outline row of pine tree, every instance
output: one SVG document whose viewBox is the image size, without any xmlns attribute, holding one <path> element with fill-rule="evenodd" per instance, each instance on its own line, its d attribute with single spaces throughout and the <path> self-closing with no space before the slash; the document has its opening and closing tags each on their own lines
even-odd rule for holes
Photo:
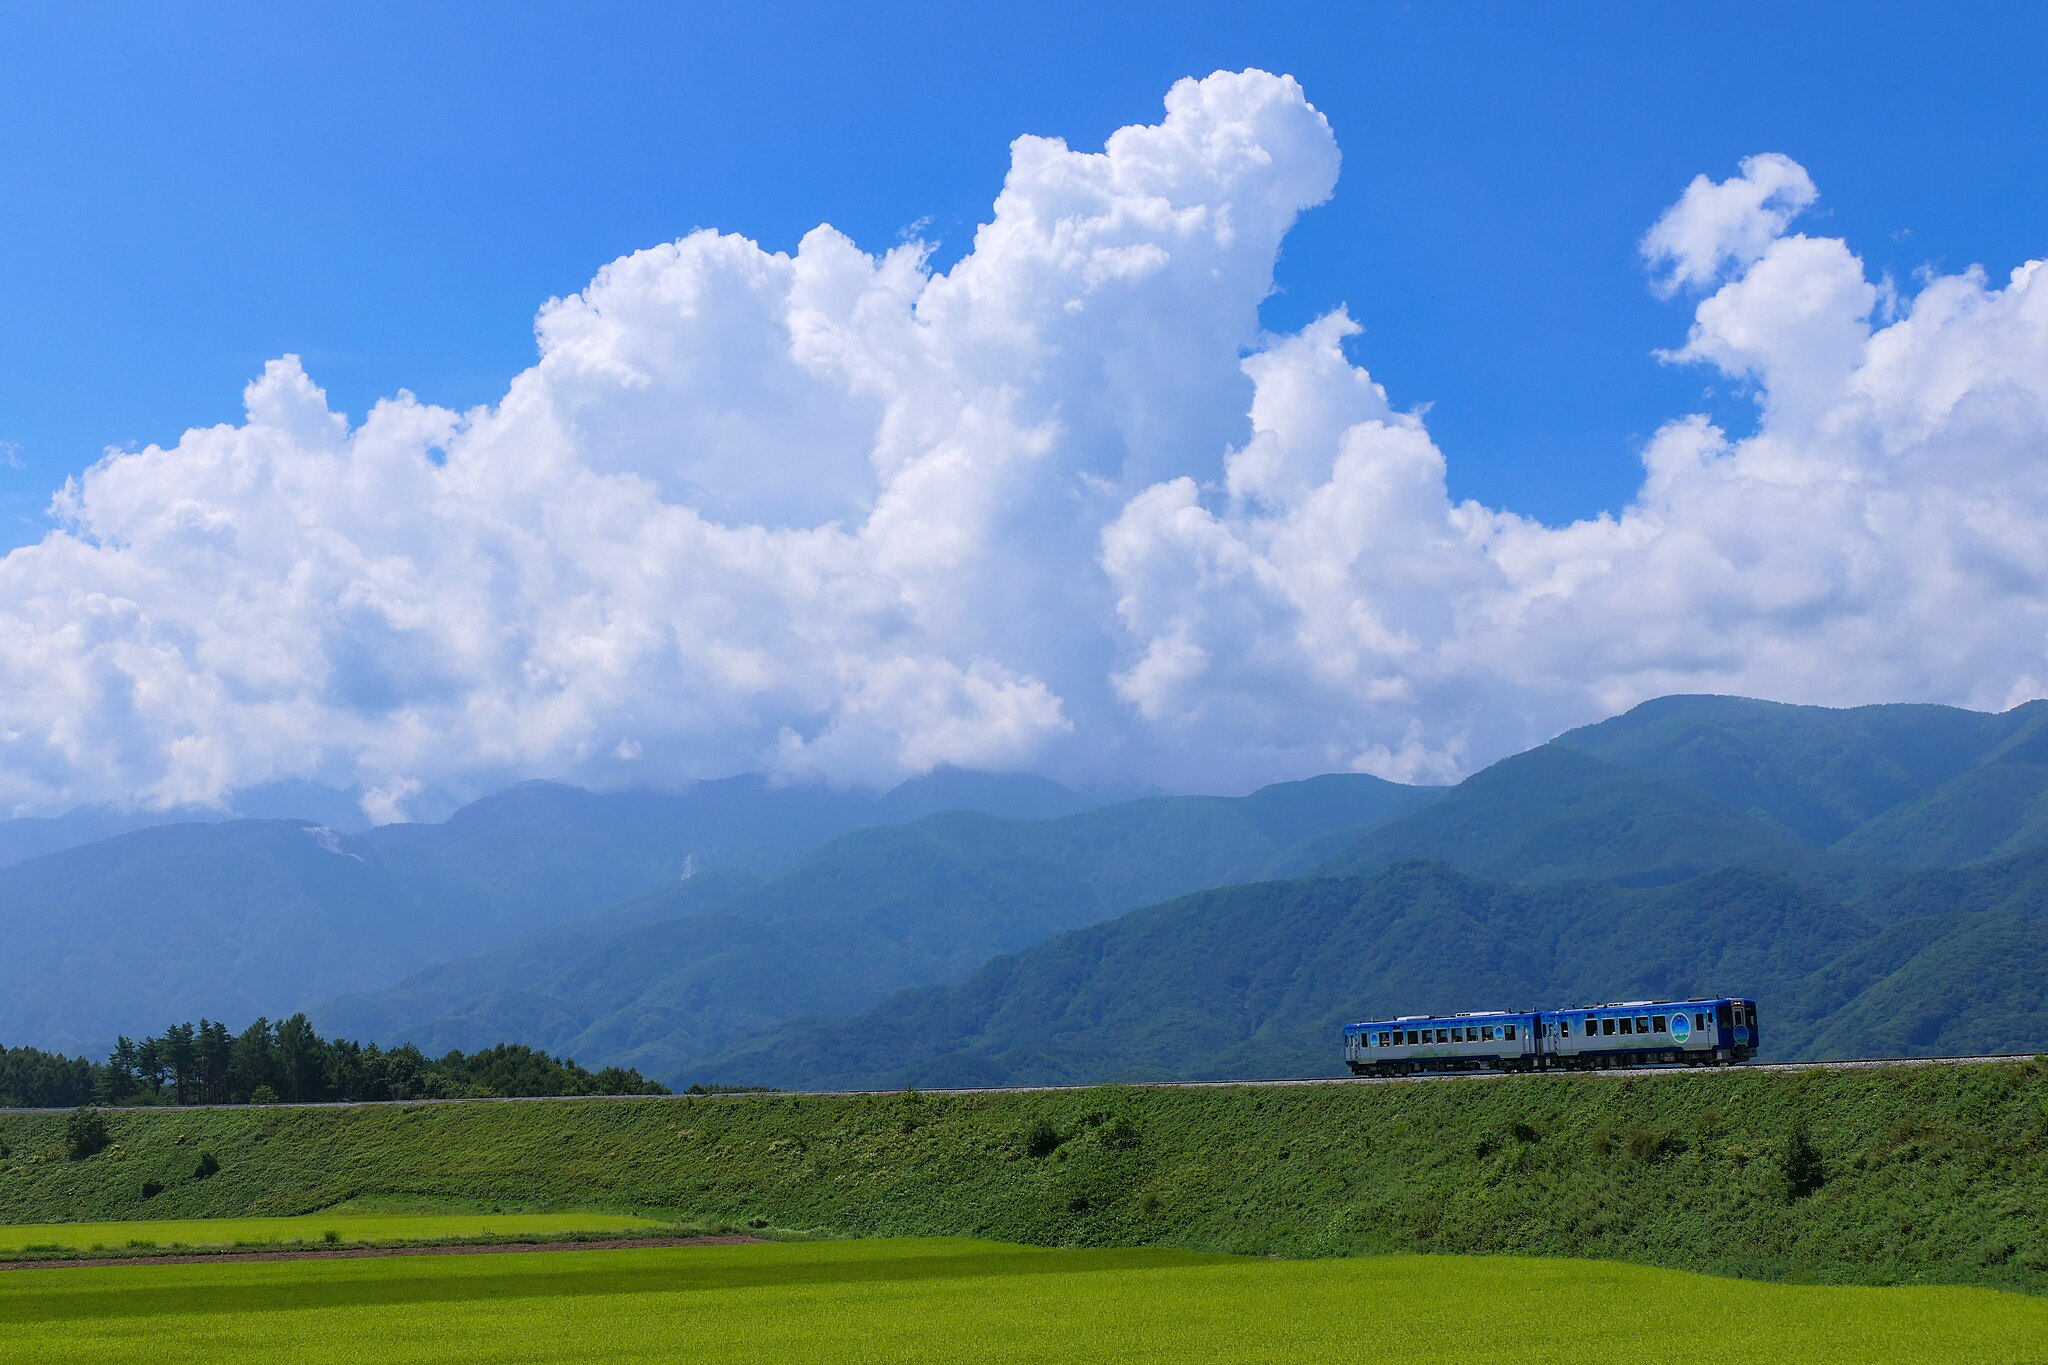
<svg viewBox="0 0 2048 1365">
<path fill-rule="evenodd" d="M 303 1013 L 274 1023 L 261 1017 L 237 1034 L 218 1021 L 184 1022 L 139 1041 L 122 1036 L 104 1064 L 25 1047 L 0 1047 L 0 1107 L 71 1107 L 81 1105 L 166 1105 L 330 1102 L 614 1094 L 664 1094 L 668 1090 L 631 1069 L 611 1067 L 595 1072 L 522 1044 L 506 1043 L 472 1053 L 457 1051 L 432 1059 L 411 1045 L 386 1049 L 345 1039 L 322 1039 Z"/>
</svg>

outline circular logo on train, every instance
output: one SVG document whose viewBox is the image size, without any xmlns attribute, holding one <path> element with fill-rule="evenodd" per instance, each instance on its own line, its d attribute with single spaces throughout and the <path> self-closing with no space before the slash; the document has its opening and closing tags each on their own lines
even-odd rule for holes
<svg viewBox="0 0 2048 1365">
<path fill-rule="evenodd" d="M 1688 1041 L 1692 1030 L 1692 1026 L 1688 1015 L 1682 1012 L 1675 1012 L 1670 1019 L 1670 1032 L 1674 1041 L 1682 1044 Z"/>
</svg>

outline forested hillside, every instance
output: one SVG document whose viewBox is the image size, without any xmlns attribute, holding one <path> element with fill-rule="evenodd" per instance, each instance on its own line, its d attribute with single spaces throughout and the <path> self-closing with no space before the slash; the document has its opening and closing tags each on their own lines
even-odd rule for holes
<svg viewBox="0 0 2048 1365">
<path fill-rule="evenodd" d="M 1777 828 L 1738 812 L 1698 789 L 1654 771 L 1626 768 L 1558 745 L 1547 745 L 1493 765 L 1468 779 L 1442 800 L 1344 843 L 1321 840 L 1300 870 L 1322 875 L 1361 875 L 1416 858 L 1444 862 L 1478 876 L 1518 882 L 1597 880 L 1637 885 L 1669 884 L 1723 866 L 1774 868 L 1818 878 L 1851 874 L 1853 865 L 1804 844 Z"/>
<path fill-rule="evenodd" d="M 1965 811 L 1958 789 L 1977 793 L 2028 769 L 2048 705 L 1988 716 L 1937 707 L 1881 707 L 1842 712 L 1721 698 L 1668 698 L 1483 770 L 1437 801 L 1368 829 L 1306 841 L 1282 865 L 1319 878 L 1217 890 L 1064 936 L 989 965 L 954 987 L 905 993 L 853 1018 L 800 1021 L 692 1062 L 676 1079 L 746 1079 L 781 1085 L 979 1084 L 1045 1080 L 1331 1073 L 1339 1061 L 1329 1041 L 1344 1017 L 1737 990 L 1764 1000 L 1768 1057 L 1929 1054 L 2048 1048 L 2048 1014 L 2037 987 L 2048 975 L 2048 849 L 1981 861 L 1984 839 L 1955 840 L 1932 822 Z M 1847 850 L 1914 828 L 1918 853 L 1889 864 Z M 1939 844 L 1957 865 L 1914 871 Z"/>
<path fill-rule="evenodd" d="M 1841 709 L 1786 705 L 1736 697 L 1671 696 L 1644 703 L 1623 715 L 1561 735 L 1556 742 L 1624 766 L 1653 770 L 1680 779 L 1736 810 L 1773 824 L 1810 845 L 1861 854 L 1900 866 L 1956 865 L 2040 846 L 2045 835 L 2037 816 L 2026 812 L 2048 787 L 2048 704 L 2039 700 L 1996 715 L 1933 705 L 1886 705 Z M 2012 801 L 1996 812 L 1971 795 L 1989 789 Z"/>
<path fill-rule="evenodd" d="M 1766 1056 L 1782 1058 L 2024 1050 L 2048 1045 L 2048 1005 L 2035 986 L 2048 977 L 2048 918 L 1998 911 L 1935 913 L 1890 922 L 1777 873 L 1731 868 L 1679 885 L 1642 891 L 1590 884 L 1517 887 L 1472 879 L 1440 864 L 1408 863 L 1366 879 L 1316 879 L 1213 890 L 1072 933 L 991 963 L 957 986 L 905 993 L 855 1018 L 792 1024 L 702 1063 L 680 1080 L 748 1081 L 798 1089 L 1342 1074 L 1338 1031 L 1345 1019 L 1379 1014 L 1506 1008 L 1739 991 L 1763 1001 Z"/>
</svg>

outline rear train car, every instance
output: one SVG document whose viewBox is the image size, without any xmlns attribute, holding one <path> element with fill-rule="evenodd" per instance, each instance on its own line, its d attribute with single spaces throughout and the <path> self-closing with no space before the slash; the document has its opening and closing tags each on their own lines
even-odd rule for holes
<svg viewBox="0 0 2048 1365">
<path fill-rule="evenodd" d="M 1357 1023 L 1345 1026 L 1346 1061 L 1353 1074 L 1387 1076 L 1493 1070 L 1504 1071 L 1533 1070 L 1538 1066 L 1538 1015 L 1534 1012 L 1495 1012 L 1423 1017 L 1419 1016 Z"/>
</svg>

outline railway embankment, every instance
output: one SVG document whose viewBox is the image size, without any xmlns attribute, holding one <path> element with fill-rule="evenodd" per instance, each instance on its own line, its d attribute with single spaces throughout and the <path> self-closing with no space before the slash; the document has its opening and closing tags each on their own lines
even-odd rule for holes
<svg viewBox="0 0 2048 1365">
<path fill-rule="evenodd" d="M 847 1235 L 971 1235 L 1050 1245 L 1152 1245 L 1292 1256 L 1428 1251 L 1604 1257 L 1760 1278 L 1847 1282 L 1953 1282 L 2048 1290 L 2048 1061 L 2018 1061 L 1861 1070 L 1744 1072 L 1674 1076 L 1496 1078 L 1410 1084 L 1081 1090 L 961 1095 L 745 1096 L 382 1107 L 108 1111 L 104 1149 L 73 1156 L 65 1114 L 0 1115 L 0 1222 L 304 1213 L 351 1199 L 396 1199 L 488 1210 L 612 1207 L 727 1225 Z"/>
</svg>

